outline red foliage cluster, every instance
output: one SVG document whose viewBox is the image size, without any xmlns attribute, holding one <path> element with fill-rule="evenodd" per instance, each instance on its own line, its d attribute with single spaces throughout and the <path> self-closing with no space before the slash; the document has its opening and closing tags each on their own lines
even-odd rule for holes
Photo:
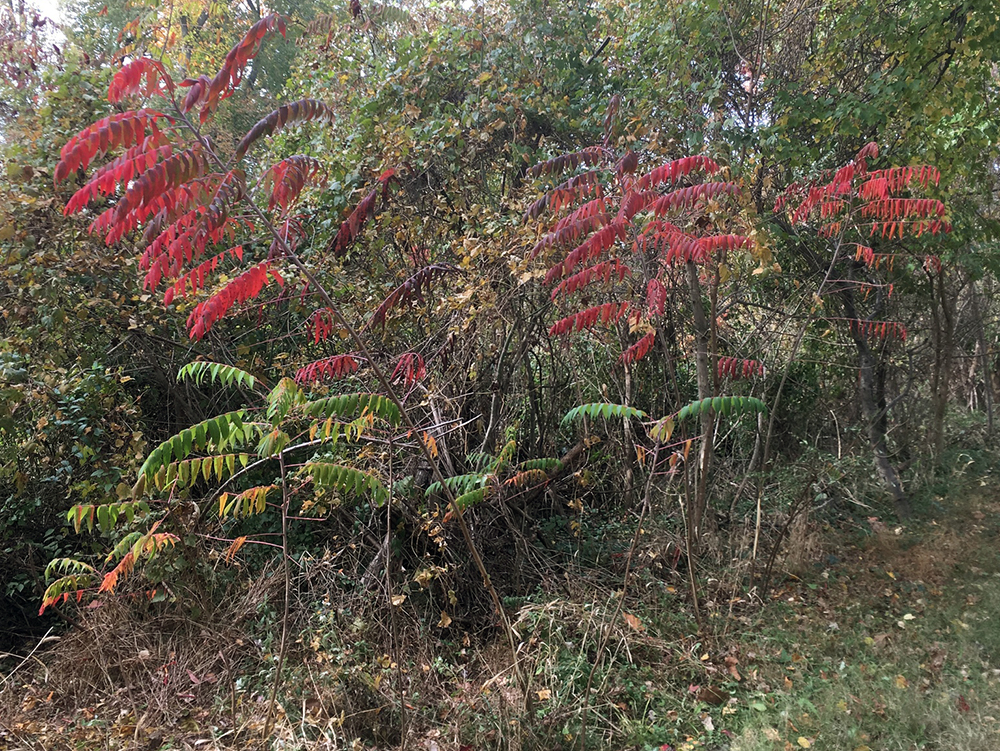
<svg viewBox="0 0 1000 751">
<path fill-rule="evenodd" d="M 316 311 L 311 315 L 308 324 L 312 331 L 312 336 L 313 342 L 317 344 L 327 338 L 332 331 L 334 323 L 334 317 L 332 313 L 329 309 L 325 308 Z"/>
<path fill-rule="evenodd" d="M 576 218 L 571 222 L 562 224 L 565 219 L 560 221 L 559 225 L 540 239 L 529 254 L 529 258 L 533 258 L 547 248 L 570 244 L 578 244 L 581 239 L 608 222 L 608 215 L 602 211 L 597 212 L 598 204 L 603 204 L 603 198 L 584 204 L 581 209 L 594 210 L 594 213 L 584 215 Z"/>
<path fill-rule="evenodd" d="M 545 279 L 545 284 L 551 284 L 569 273 L 579 264 L 586 263 L 602 254 L 612 246 L 616 239 L 625 239 L 627 232 L 627 225 L 623 223 L 614 223 L 596 231 L 586 240 L 573 250 L 560 262 L 551 267 L 547 273 Z"/>
<path fill-rule="evenodd" d="M 241 262 L 243 258 L 243 248 L 240 244 L 210 258 L 179 278 L 176 282 L 165 291 L 164 298 L 164 306 L 169 305 L 178 294 L 183 297 L 187 295 L 189 291 L 193 294 L 204 286 L 204 280 L 207 274 L 215 270 L 227 254 Z"/>
<path fill-rule="evenodd" d="M 331 252 L 338 257 L 344 254 L 351 246 L 369 219 L 375 214 L 377 201 L 380 193 L 383 204 L 388 198 L 388 187 L 391 181 L 395 179 L 395 169 L 389 169 L 379 177 L 380 185 L 367 194 L 341 225 L 337 233 L 327 247 L 327 252 Z"/>
<path fill-rule="evenodd" d="M 652 205 L 653 213 L 659 217 L 674 209 L 690 208 L 699 200 L 713 200 L 725 196 L 736 196 L 740 191 L 739 186 L 731 182 L 713 182 L 704 183 L 673 191 L 657 199 Z"/>
<path fill-rule="evenodd" d="M 264 37 L 272 30 L 276 30 L 284 37 L 286 33 L 286 22 L 284 17 L 276 13 L 272 13 L 256 22 L 239 43 L 230 50 L 221 69 L 214 78 L 210 79 L 206 76 L 201 76 L 197 79 L 186 79 L 178 85 L 190 88 L 181 105 L 181 110 L 186 113 L 197 107 L 201 107 L 200 119 L 203 123 L 217 107 L 220 101 L 230 95 L 240 84 L 245 66 L 258 53 Z"/>
<path fill-rule="evenodd" d="M 157 121 L 161 118 L 171 121 L 164 113 L 153 110 L 141 109 L 112 115 L 97 121 L 74 136 L 62 147 L 59 161 L 54 172 L 54 183 L 58 184 L 78 169 L 86 169 L 95 156 L 102 155 L 115 148 L 142 144 L 146 137 L 147 129 L 158 139 Z"/>
<path fill-rule="evenodd" d="M 638 179 L 632 187 L 633 191 L 644 191 L 653 188 L 662 183 L 667 182 L 675 183 L 681 177 L 688 175 L 692 172 L 699 171 L 709 175 L 714 174 L 720 170 L 719 165 L 713 160 L 705 156 L 695 155 L 681 158 L 664 164 L 652 170 Z"/>
<path fill-rule="evenodd" d="M 285 285 L 283 278 L 265 261 L 252 267 L 229 283 L 219 291 L 195 307 L 189 316 L 187 323 L 190 337 L 199 341 L 216 321 L 222 318 L 232 306 L 257 297 L 267 283 L 268 274 L 281 286 Z"/>
<path fill-rule="evenodd" d="M 738 248 L 752 246 L 752 239 L 745 236 L 729 234 L 725 235 L 716 235 L 699 238 L 679 238 L 671 243 L 669 250 L 663 257 L 663 262 L 670 264 L 680 262 L 694 261 L 696 263 L 703 263 L 714 253 L 721 251 L 730 251 Z"/>
<path fill-rule="evenodd" d="M 614 324 L 629 311 L 629 302 L 617 303 L 612 302 L 592 307 L 569 316 L 558 321 L 552 325 L 549 331 L 549 336 L 556 336 L 591 328 L 599 323 L 606 324 Z"/>
<path fill-rule="evenodd" d="M 413 352 L 409 352 L 403 354 L 399 359 L 390 378 L 393 383 L 400 379 L 408 389 L 426 377 L 426 368 L 424 360 L 420 354 Z"/>
<path fill-rule="evenodd" d="M 154 94 L 164 96 L 173 94 L 175 87 L 173 81 L 160 62 L 148 57 L 141 57 L 123 66 L 114 76 L 109 86 L 108 95 L 108 102 L 117 103 L 127 96 L 137 94 L 148 97 Z"/>
<path fill-rule="evenodd" d="M 914 182 L 925 188 L 932 184 L 936 186 L 940 183 L 940 173 L 937 168 L 929 165 L 917 165 L 919 166 L 901 167 L 870 171 L 867 176 L 866 182 L 861 185 L 858 192 L 860 197 L 865 200 L 873 200 L 890 197 L 894 193 L 908 187 Z"/>
<path fill-rule="evenodd" d="M 626 193 L 622 200 L 616 221 L 631 221 L 635 215 L 645 210 L 661 196 L 656 190 L 650 190 L 648 191 L 638 192 L 630 191 Z"/>
<path fill-rule="evenodd" d="M 718 378 L 728 377 L 733 379 L 748 378 L 755 375 L 764 376 L 764 364 L 754 359 L 741 359 L 733 357 L 719 357 L 717 365 Z"/>
<path fill-rule="evenodd" d="M 600 171 L 594 170 L 577 175 L 558 185 L 535 201 L 526 211 L 523 218 L 525 221 L 536 218 L 546 211 L 556 212 L 575 201 L 594 194 L 599 198 L 603 195 Z"/>
<path fill-rule="evenodd" d="M 271 167 L 265 176 L 264 183 L 265 189 L 270 188 L 271 193 L 268 205 L 269 210 L 273 210 L 276 206 L 280 206 L 283 211 L 287 211 L 288 207 L 296 200 L 307 183 L 318 175 L 323 174 L 323 168 L 319 161 L 311 157 L 303 155 L 296 155 L 287 158 Z"/>
<path fill-rule="evenodd" d="M 209 171 L 208 161 L 197 147 L 174 154 L 146 171 L 129 185 L 125 193 L 114 208 L 113 220 L 114 224 L 121 224 L 127 215 L 133 212 L 139 213 L 142 208 L 156 206 L 156 201 L 164 195 L 169 189 L 177 187 Z M 152 214 L 146 212 L 140 221 Z"/>
<path fill-rule="evenodd" d="M 582 164 L 591 166 L 599 164 L 607 154 L 607 150 L 599 146 L 593 146 L 578 151 L 562 155 L 535 165 L 526 172 L 532 177 L 537 177 L 547 174 L 559 174 L 565 171 L 575 169 Z"/>
<path fill-rule="evenodd" d="M 611 259 L 587 268 L 562 280 L 552 291 L 551 297 L 554 301 L 560 294 L 570 294 L 595 281 L 602 281 L 606 284 L 610 282 L 612 278 L 622 281 L 625 277 L 631 275 L 631 270 L 617 259 Z"/>
<path fill-rule="evenodd" d="M 161 131 L 157 130 L 152 134 L 144 138 L 142 142 L 130 148 L 123 154 L 94 172 L 90 180 L 72 196 L 64 208 L 64 215 L 71 215 L 84 209 L 90 201 L 100 195 L 109 196 L 115 193 L 119 185 L 127 184 L 138 175 L 153 167 L 157 162 L 171 156 L 173 152 L 170 143 L 163 143 L 164 137 Z"/>
<path fill-rule="evenodd" d="M 699 203 L 736 195 L 740 190 L 734 182 L 712 182 L 681 186 L 676 184 L 695 171 L 713 174 L 720 171 L 719 164 L 706 156 L 694 156 L 670 161 L 635 179 L 628 176 L 638 168 L 639 157 L 631 151 L 619 160 L 614 171 L 620 191 L 615 213 L 609 211 L 611 190 L 602 181 L 606 172 L 593 170 L 574 176 L 537 200 L 525 211 L 525 220 L 537 217 L 547 210 L 557 211 L 572 202 L 592 194 L 597 196 L 558 221 L 531 249 L 530 258 L 550 248 L 576 243 L 561 259 L 549 267 L 544 279 L 546 284 L 555 285 L 551 295 L 553 300 L 597 282 L 622 282 L 632 271 L 618 258 L 599 259 L 619 241 L 627 241 L 638 230 L 632 246 L 636 252 L 655 251 L 661 264 L 682 261 L 705 262 L 715 253 L 747 246 L 752 240 L 741 235 L 696 236 L 661 218 L 667 212 L 692 209 Z M 667 291 L 654 266 L 654 278 L 646 281 L 646 312 L 626 302 L 598 305 L 562 318 L 552 325 L 549 334 L 555 336 L 585 330 L 597 325 L 615 323 L 631 310 L 637 323 L 645 316 L 664 315 Z M 531 174 L 547 174 L 561 169 L 596 163 L 608 154 L 603 146 L 539 164 Z M 624 363 L 634 362 L 647 354 L 656 335 L 645 336 L 619 358 Z M 669 185 L 669 192 L 662 192 L 663 185 Z"/>
<path fill-rule="evenodd" d="M 451 264 L 440 263 L 427 266 L 420 269 L 390 293 L 374 312 L 367 326 L 384 325 L 387 314 L 393 308 L 406 303 L 413 299 L 423 302 L 425 292 L 429 293 L 435 279 L 439 279 L 447 274 L 460 273 L 461 269 Z"/>
<path fill-rule="evenodd" d="M 916 186 L 924 188 L 940 183 L 940 172 L 932 166 L 922 165 L 868 171 L 867 159 L 878 156 L 877 145 L 870 143 L 860 150 L 855 159 L 835 172 L 831 180 L 825 181 L 829 174 L 810 186 L 792 184 L 775 204 L 775 212 L 783 211 L 790 200 L 799 198 L 799 204 L 790 217 L 792 224 L 805 223 L 817 208 L 821 223 L 817 231 L 820 237 L 831 237 L 841 232 L 851 212 L 856 212 L 859 218 L 871 220 L 870 235 L 892 238 L 909 234 L 918 236 L 927 230 L 933 234 L 950 231 L 951 225 L 945 220 L 946 210 L 944 204 L 937 199 L 894 196 L 900 191 Z"/>
<path fill-rule="evenodd" d="M 351 354 L 342 354 L 315 361 L 299 369 L 296 373 L 294 380 L 299 384 L 314 383 L 327 379 L 340 378 L 357 372 L 360 366 L 357 357 Z"/>
<path fill-rule="evenodd" d="M 869 268 L 876 268 L 886 267 L 892 271 L 894 264 L 895 254 L 877 253 L 870 247 L 858 244 L 855 259 L 862 262 Z"/>
<path fill-rule="evenodd" d="M 662 281 L 658 278 L 653 278 L 647 283 L 646 298 L 647 303 L 650 313 L 661 316 L 664 314 L 667 294 L 667 290 Z"/>
<path fill-rule="evenodd" d="M 185 265 L 201 257 L 208 243 L 218 243 L 228 234 L 232 234 L 233 227 L 227 224 L 230 208 L 243 197 L 245 177 L 241 170 L 233 170 L 222 177 L 212 196 L 208 207 L 199 206 L 181 215 L 150 242 L 140 259 L 140 269 L 146 269 L 145 288 L 154 290 L 163 278 L 173 278 L 181 274 Z"/>
<path fill-rule="evenodd" d="M 907 331 L 904 325 L 897 322 L 885 321 L 881 322 L 875 321 L 864 321 L 856 319 L 849 319 L 849 325 L 852 335 L 864 338 L 876 338 L 884 340 L 888 338 L 895 338 L 901 341 L 906 341 Z"/>
<path fill-rule="evenodd" d="M 627 364 L 635 362 L 644 358 L 654 344 L 656 337 L 655 331 L 649 333 L 644 336 L 636 343 L 624 351 L 619 359 L 622 363 Z"/>
</svg>

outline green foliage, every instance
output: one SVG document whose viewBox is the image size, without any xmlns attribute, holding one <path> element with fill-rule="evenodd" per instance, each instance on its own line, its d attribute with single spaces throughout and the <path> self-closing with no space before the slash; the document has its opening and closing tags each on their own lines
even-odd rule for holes
<svg viewBox="0 0 1000 751">
<path fill-rule="evenodd" d="M 316 484 L 325 487 L 334 489 L 348 495 L 359 497 L 365 495 L 371 495 L 377 504 L 382 505 L 389 497 L 388 489 L 376 478 L 372 475 L 351 467 L 333 463 L 318 461 L 306 463 L 301 472 L 309 475 Z"/>
<path fill-rule="evenodd" d="M 151 486 L 162 473 L 165 479 L 169 464 L 175 466 L 175 473 L 182 471 L 177 463 L 187 458 L 193 450 L 211 450 L 219 453 L 230 447 L 246 445 L 260 430 L 259 426 L 246 422 L 247 412 L 241 409 L 216 416 L 185 429 L 162 443 L 150 452 L 139 470 L 140 477 L 144 479 L 147 486 Z M 186 471 L 190 478 L 190 465 Z"/>
<path fill-rule="evenodd" d="M 767 407 L 761 400 L 753 397 L 718 396 L 692 402 L 684 406 L 677 412 L 676 419 L 682 421 L 690 417 L 696 417 L 709 410 L 723 416 L 737 416 L 745 414 L 767 414 Z"/>
<path fill-rule="evenodd" d="M 210 384 L 218 380 L 222 386 L 229 386 L 234 383 L 239 386 L 244 386 L 249 389 L 255 388 L 257 381 L 253 375 L 239 368 L 219 363 L 203 361 L 195 361 L 184 365 L 178 372 L 177 381 L 189 379 L 196 385 L 200 386 L 208 376 Z"/>
<path fill-rule="evenodd" d="M 606 419 L 619 418 L 627 420 L 632 419 L 645 419 L 648 415 L 644 411 L 625 405 L 602 402 L 580 405 L 567 412 L 562 421 L 563 426 L 585 417 L 592 419 L 602 418 Z"/>
<path fill-rule="evenodd" d="M 458 475 L 444 478 L 444 483 L 454 495 L 464 494 L 470 490 L 482 487 L 487 483 L 490 475 L 484 472 L 475 472 L 470 474 Z M 436 481 L 426 488 L 425 495 L 428 497 L 444 492 L 440 482 Z"/>
<path fill-rule="evenodd" d="M 322 399 L 305 402 L 302 406 L 302 412 L 309 417 L 324 418 L 340 417 L 345 418 L 357 417 L 366 412 L 386 421 L 393 426 L 398 426 L 401 420 L 398 407 L 386 396 L 370 393 L 353 393 L 351 394 L 342 394 Z"/>
</svg>

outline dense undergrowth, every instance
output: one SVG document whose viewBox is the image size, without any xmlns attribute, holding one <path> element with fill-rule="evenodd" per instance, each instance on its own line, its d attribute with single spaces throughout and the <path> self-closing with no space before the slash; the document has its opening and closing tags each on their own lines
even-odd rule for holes
<svg viewBox="0 0 1000 751">
<path fill-rule="evenodd" d="M 537 580 L 529 593 L 505 601 L 519 638 L 518 655 L 531 680 L 532 701 L 528 711 L 512 677 L 510 657 L 495 626 L 450 620 L 431 571 L 393 571 L 394 595 L 378 580 L 366 588 L 348 574 L 350 547 L 298 559 L 293 614 L 295 641 L 285 671 L 273 748 L 583 748 L 772 750 L 793 748 L 981 750 L 995 748 L 1000 732 L 1000 570 L 1000 496 L 994 451 L 972 446 L 974 431 L 962 434 L 970 447 L 950 449 L 942 469 L 917 496 L 917 518 L 903 527 L 878 518 L 879 494 L 849 498 L 830 487 L 791 525 L 762 602 L 740 566 L 702 566 L 698 572 L 704 628 L 697 629 L 682 562 L 670 557 L 668 539 L 654 512 L 639 538 L 623 606 L 619 609 L 632 518 L 607 524 L 608 555 L 535 559 Z M 267 566 L 250 579 L 234 579 L 225 596 L 182 608 L 121 597 L 77 614 L 74 626 L 46 639 L 27 658 L 5 663 L 0 732 L 7 748 L 245 748 L 259 737 L 274 667 L 282 582 Z M 567 546 L 573 539 L 568 522 L 561 533 Z"/>
</svg>

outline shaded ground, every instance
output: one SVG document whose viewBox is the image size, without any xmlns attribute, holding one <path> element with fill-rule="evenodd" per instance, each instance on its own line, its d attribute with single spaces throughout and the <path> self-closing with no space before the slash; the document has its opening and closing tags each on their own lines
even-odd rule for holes
<svg viewBox="0 0 1000 751">
<path fill-rule="evenodd" d="M 873 518 L 843 519 L 835 531 L 815 520 L 798 527 L 764 608 L 737 596 L 723 599 L 721 582 L 705 582 L 708 638 L 695 634 L 681 576 L 658 576 L 653 566 L 640 567 L 618 619 L 615 586 L 601 586 L 609 571 L 591 581 L 579 576 L 516 605 L 521 658 L 532 677 L 533 717 L 523 717 L 504 646 L 443 629 L 429 630 L 400 621 L 398 659 L 385 651 L 385 625 L 317 603 L 300 603 L 302 635 L 293 653 L 274 739 L 279 748 L 400 748 L 401 727 L 409 749 L 577 748 L 587 684 L 593 684 L 586 712 L 588 746 L 605 748 L 758 751 L 797 749 L 989 751 L 1000 745 L 1000 487 L 984 467 L 942 479 L 943 495 L 925 498 L 923 518 L 902 529 Z M 254 747 L 260 732 L 274 646 L 261 638 L 275 630 L 265 586 L 209 619 L 139 622 L 127 607 L 112 606 L 85 615 L 90 627 L 39 649 L 4 680 L 0 702 L 0 749 L 213 749 Z M 407 688 L 400 713 L 399 686 Z"/>
</svg>

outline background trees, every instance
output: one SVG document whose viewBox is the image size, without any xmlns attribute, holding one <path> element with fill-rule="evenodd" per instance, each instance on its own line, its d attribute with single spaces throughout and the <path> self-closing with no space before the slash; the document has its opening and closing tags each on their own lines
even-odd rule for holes
<svg viewBox="0 0 1000 751">
<path fill-rule="evenodd" d="M 992 430 L 995 254 L 996 20 L 986 3 L 818 5 L 685 4 L 515 2 L 471 7 L 351 3 L 270 9 L 288 17 L 286 39 L 273 15 L 248 54 L 226 57 L 264 12 L 251 4 L 76 5 L 58 50 L 27 8 L 5 15 L 6 63 L 21 66 L 5 85 L 3 215 L 0 483 L 11 639 L 45 626 L 34 614 L 51 580 L 92 570 L 91 581 L 63 580 L 47 601 L 112 589 L 152 599 L 146 614 L 182 613 L 195 620 L 221 602 L 240 602 L 276 564 L 288 571 L 288 588 L 255 605 L 297 633 L 323 598 L 341 603 L 325 626 L 380 645 L 462 631 L 487 644 L 481 629 L 518 613 L 519 602 L 568 575 L 620 580 L 644 554 L 663 578 L 682 577 L 695 627 L 712 632 L 697 604 L 759 595 L 765 546 L 777 550 L 804 497 L 838 496 L 831 518 L 855 513 L 845 498 L 861 494 L 874 515 L 908 514 L 911 499 L 934 480 L 950 442 L 949 410 L 987 411 Z M 216 181 L 191 205 L 226 214 L 196 251 L 178 245 L 168 267 L 142 258 L 166 225 L 107 244 L 86 226 L 110 206 L 156 200 L 152 189 L 135 199 L 136 171 L 71 218 L 61 210 L 96 167 L 59 166 L 61 146 L 91 123 L 127 107 L 106 97 L 119 66 L 145 58 L 141 82 L 161 67 L 179 83 L 178 102 L 222 69 L 238 84 L 202 122 L 203 100 L 179 113 L 153 96 L 174 153 L 194 145 L 202 172 L 180 182 Z M 267 386 L 259 412 L 239 394 L 175 374 L 193 359 L 221 363 L 211 375 L 250 373 Z M 381 370 L 416 428 L 377 423 L 373 402 L 330 402 L 337 394 L 388 392 Z M 270 659 L 250 656 L 227 643 L 211 674 L 275 671 Z M 383 690 L 346 672 L 336 678 L 363 714 Z M 386 670 L 398 692 L 388 725 L 399 730 L 418 681 Z M 63 522 L 75 507 L 76 528 L 93 516 L 98 534 L 77 537 Z M 655 540 L 630 542 L 640 519 L 655 529 Z M 126 577 L 139 551 L 151 560 L 141 575 Z M 884 488 L 862 481 L 874 457 Z M 378 637 L 356 624 L 355 618 L 388 625 Z M 283 102 L 307 102 L 274 117 L 266 116 Z M 496 587 L 483 589 L 478 558 Z"/>
</svg>

